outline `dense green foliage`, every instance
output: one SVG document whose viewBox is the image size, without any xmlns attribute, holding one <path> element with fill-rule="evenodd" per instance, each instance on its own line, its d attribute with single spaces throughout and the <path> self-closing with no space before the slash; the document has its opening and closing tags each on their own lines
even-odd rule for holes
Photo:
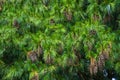
<svg viewBox="0 0 120 80">
<path fill-rule="evenodd" d="M 90 79 L 99 80 L 111 80 L 112 77 L 116 77 L 119 80 L 120 72 L 120 29 L 120 0 L 0 0 L 0 80 L 92 80 Z"/>
</svg>

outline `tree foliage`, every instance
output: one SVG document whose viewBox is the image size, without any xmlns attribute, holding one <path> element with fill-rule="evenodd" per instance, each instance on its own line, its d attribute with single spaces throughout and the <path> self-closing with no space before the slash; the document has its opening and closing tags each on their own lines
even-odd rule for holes
<svg viewBox="0 0 120 80">
<path fill-rule="evenodd" d="M 119 79 L 120 73 L 120 62 L 119 57 L 120 49 L 119 51 L 120 33 L 119 31 L 120 27 L 120 0 L 0 0 L 0 58 L 0 79 L 3 80 L 92 80 L 90 79 L 99 80 L 111 80 L 112 77 Z"/>
</svg>

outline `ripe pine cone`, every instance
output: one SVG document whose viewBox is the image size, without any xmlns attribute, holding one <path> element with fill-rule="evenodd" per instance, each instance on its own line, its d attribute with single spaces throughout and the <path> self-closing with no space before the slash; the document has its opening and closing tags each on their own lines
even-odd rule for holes
<svg viewBox="0 0 120 80">
<path fill-rule="evenodd" d="M 39 56 L 43 54 L 43 48 L 40 46 L 38 46 L 38 49 L 36 51 L 38 57 L 41 57 Z"/>
<path fill-rule="evenodd" d="M 108 60 L 109 58 L 109 52 L 106 50 L 105 49 L 102 53 L 104 57 L 105 60 Z"/>
<path fill-rule="evenodd" d="M 98 68 L 97 61 L 95 60 L 96 59 L 91 57 L 90 62 L 90 68 L 89 66 L 90 70 L 90 74 L 93 75 L 94 75 L 98 72 Z"/>
<path fill-rule="evenodd" d="M 71 21 L 72 19 L 72 12 L 68 11 L 65 10 L 64 13 L 65 16 L 68 21 Z"/>
<path fill-rule="evenodd" d="M 49 54 L 48 54 L 47 58 L 45 62 L 47 63 L 45 64 L 52 64 L 53 62 L 53 60 Z"/>
<path fill-rule="evenodd" d="M 90 32 L 90 35 L 96 35 L 97 32 L 94 30 L 90 30 L 89 34 Z"/>
<path fill-rule="evenodd" d="M 20 26 L 19 25 L 18 21 L 16 20 L 13 21 L 13 26 L 18 29 L 19 29 Z"/>
<path fill-rule="evenodd" d="M 31 51 L 27 53 L 27 58 L 33 62 L 36 62 L 38 60 L 37 53 L 35 51 Z"/>
<path fill-rule="evenodd" d="M 99 55 L 98 64 L 99 71 L 102 71 L 105 64 L 105 58 L 103 54 L 102 53 Z"/>
</svg>

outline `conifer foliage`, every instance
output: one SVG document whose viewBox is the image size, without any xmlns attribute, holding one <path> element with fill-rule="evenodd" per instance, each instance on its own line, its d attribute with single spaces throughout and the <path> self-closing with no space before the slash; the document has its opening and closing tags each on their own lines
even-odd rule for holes
<svg viewBox="0 0 120 80">
<path fill-rule="evenodd" d="M 111 80 L 113 76 L 120 80 L 120 58 L 119 60 L 120 52 L 120 30 L 119 32 L 120 26 L 120 0 L 0 0 L 0 80 Z"/>
</svg>

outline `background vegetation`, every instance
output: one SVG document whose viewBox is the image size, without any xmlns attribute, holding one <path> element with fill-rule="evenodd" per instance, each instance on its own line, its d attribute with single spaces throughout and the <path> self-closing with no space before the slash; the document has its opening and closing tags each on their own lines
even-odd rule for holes
<svg viewBox="0 0 120 80">
<path fill-rule="evenodd" d="M 0 0 L 0 80 L 94 80 L 111 80 L 112 77 L 115 77 L 120 80 L 120 29 L 120 0 Z"/>
</svg>

